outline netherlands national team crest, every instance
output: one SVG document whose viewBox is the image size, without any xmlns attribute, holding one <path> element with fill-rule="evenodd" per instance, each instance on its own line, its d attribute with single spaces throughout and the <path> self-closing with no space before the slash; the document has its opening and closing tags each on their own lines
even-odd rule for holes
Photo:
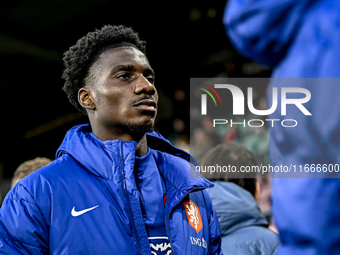
<svg viewBox="0 0 340 255">
<path fill-rule="evenodd" d="M 189 224 L 195 229 L 196 233 L 197 233 L 203 228 L 203 224 L 201 218 L 200 212 L 198 207 L 193 201 L 189 200 L 183 203 L 185 208 L 186 213 Z"/>
</svg>

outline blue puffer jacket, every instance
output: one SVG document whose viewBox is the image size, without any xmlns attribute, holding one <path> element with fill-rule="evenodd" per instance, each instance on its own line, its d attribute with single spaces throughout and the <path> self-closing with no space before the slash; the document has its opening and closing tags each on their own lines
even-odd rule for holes
<svg viewBox="0 0 340 255">
<path fill-rule="evenodd" d="M 208 190 L 208 192 L 212 200 L 220 224 L 222 239 L 222 250 L 225 255 L 267 255 L 276 254 L 279 248 L 279 238 L 277 234 L 267 228 L 268 224 L 267 221 L 261 212 L 255 200 L 250 193 L 233 183 L 223 182 L 214 182 L 215 187 Z"/>
<path fill-rule="evenodd" d="M 284 128 L 280 126 L 271 129 L 270 148 L 271 163 L 275 166 L 287 166 L 291 165 L 304 168 L 308 164 L 325 164 L 331 168 L 340 163 L 340 102 L 339 98 L 340 90 L 339 82 L 340 72 L 340 4 L 338 0 L 229 0 L 225 10 L 224 23 L 228 34 L 235 47 L 244 55 L 258 62 L 273 67 L 273 78 L 281 78 L 271 81 L 277 83 L 282 78 L 338 78 L 336 79 L 313 79 L 313 82 L 306 80 L 292 80 L 281 86 L 294 86 L 298 83 L 304 85 L 311 93 L 312 99 L 307 103 L 313 117 L 308 118 L 301 114 L 300 110 L 292 107 L 287 113 L 285 119 L 295 119 L 299 124 L 294 128 Z M 340 223 L 339 219 L 340 209 L 340 173 L 335 171 L 317 175 L 322 178 L 285 178 L 273 178 L 273 212 L 282 243 L 280 254 L 295 255 L 306 254 L 340 254 Z M 278 109 L 270 118 L 277 119 L 281 117 Z M 280 88 L 280 83 L 274 85 Z"/>
<path fill-rule="evenodd" d="M 89 125 L 81 125 L 73 128 L 68 132 L 57 153 L 57 160 L 24 178 L 7 195 L 0 212 L 0 254 L 129 254 L 151 254 L 150 246 L 145 227 L 133 171 L 134 167 L 136 142 L 108 141 L 103 142 L 94 136 Z M 203 189 L 213 187 L 211 183 L 197 175 L 190 163 L 190 155 L 174 147 L 158 134 L 151 132 L 148 136 L 148 145 L 158 166 L 159 171 L 165 182 L 167 193 L 165 212 L 166 231 L 173 250 L 171 254 L 220 254 L 220 232 L 217 219 L 208 194 Z M 203 228 L 199 231 L 195 230 L 190 223 L 183 203 L 189 200 L 196 204 L 198 224 Z M 91 210 L 77 217 L 70 215 L 73 210 L 77 212 L 87 209 Z"/>
<path fill-rule="evenodd" d="M 228 35 L 236 49 L 245 56 L 257 62 L 270 66 L 274 68 L 272 77 L 277 78 L 305 78 L 322 77 L 320 78 L 340 77 L 339 70 L 338 60 L 340 56 L 340 51 L 338 44 L 340 37 L 340 6 L 339 1 L 335 0 L 245 0 L 230 0 L 226 6 L 225 13 L 223 20 Z"/>
</svg>

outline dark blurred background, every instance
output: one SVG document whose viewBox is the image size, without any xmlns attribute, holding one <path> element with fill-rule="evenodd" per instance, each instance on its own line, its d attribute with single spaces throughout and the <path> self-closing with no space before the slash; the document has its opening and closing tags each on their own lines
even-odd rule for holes
<svg viewBox="0 0 340 255">
<path fill-rule="evenodd" d="M 190 77 L 208 77 L 225 76 L 234 77 L 257 76 L 267 76 L 270 71 L 238 55 L 228 40 L 222 22 L 223 11 L 226 3 L 222 1 L 181 1 L 181 3 L 155 1 L 151 2 L 143 1 L 136 3 L 129 1 L 89 0 L 56 0 L 52 1 L 38 0 L 2 1 L 0 12 L 0 84 L 2 112 L 1 120 L 0 175 L 2 194 L 6 192 L 14 171 L 20 163 L 38 156 L 54 159 L 54 155 L 68 129 L 75 125 L 88 122 L 68 101 L 65 94 L 62 90 L 63 82 L 61 75 L 63 71 L 62 55 L 67 49 L 88 32 L 107 24 L 122 24 L 133 27 L 147 43 L 147 56 L 156 73 L 156 86 L 160 95 L 160 106 L 155 129 L 173 141 L 180 135 L 184 142 L 189 138 L 189 85 Z"/>
</svg>

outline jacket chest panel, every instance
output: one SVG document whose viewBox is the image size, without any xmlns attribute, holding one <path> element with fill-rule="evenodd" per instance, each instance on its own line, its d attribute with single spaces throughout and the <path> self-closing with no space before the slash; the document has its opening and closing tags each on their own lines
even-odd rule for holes
<svg viewBox="0 0 340 255">
<path fill-rule="evenodd" d="M 92 178 L 86 181 L 86 185 L 74 185 L 72 190 L 67 191 L 62 189 L 55 192 L 56 196 L 62 196 L 68 199 L 61 200 L 56 198 L 51 200 L 56 202 L 52 204 L 51 212 L 50 235 L 50 243 L 57 250 L 62 251 L 63 245 L 67 246 L 71 242 L 75 245 L 80 244 L 76 247 L 82 247 L 87 254 L 97 254 L 98 251 L 89 252 L 95 247 L 102 247 L 99 254 L 117 254 L 121 252 L 132 254 L 136 253 L 137 247 L 134 233 L 129 215 L 129 207 L 124 195 L 124 190 L 116 185 L 114 181 L 101 180 Z M 87 238 L 90 232 L 91 239 Z M 86 244 L 82 243 L 87 240 Z"/>
</svg>

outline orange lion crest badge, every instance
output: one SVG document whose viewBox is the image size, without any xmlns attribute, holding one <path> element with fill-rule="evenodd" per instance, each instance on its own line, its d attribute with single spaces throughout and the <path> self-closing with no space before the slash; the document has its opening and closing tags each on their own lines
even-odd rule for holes
<svg viewBox="0 0 340 255">
<path fill-rule="evenodd" d="M 198 206 L 192 201 L 190 200 L 183 202 L 186 213 L 189 224 L 195 229 L 196 233 L 197 233 L 203 228 L 203 224 L 201 218 L 200 212 Z"/>
</svg>

